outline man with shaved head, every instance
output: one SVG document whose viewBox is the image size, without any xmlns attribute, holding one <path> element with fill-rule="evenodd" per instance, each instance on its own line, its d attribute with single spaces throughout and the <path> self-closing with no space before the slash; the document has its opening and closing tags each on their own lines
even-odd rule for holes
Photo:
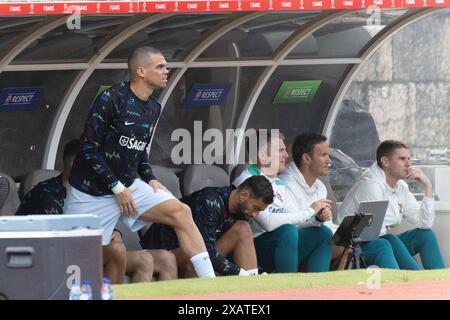
<svg viewBox="0 0 450 320">
<path fill-rule="evenodd" d="M 113 230 L 119 218 L 134 232 L 153 222 L 169 225 L 174 229 L 179 241 L 181 250 L 189 257 L 199 277 L 216 277 L 202 237 L 193 220 L 189 207 L 181 203 L 163 186 L 158 182 L 152 172 L 147 151 L 154 129 L 161 111 L 161 104 L 151 96 L 155 90 L 166 87 L 168 76 L 167 62 L 161 52 L 151 47 L 139 47 L 131 54 L 128 63 L 130 82 L 122 82 L 109 88 L 95 99 L 88 116 L 81 139 L 83 146 L 75 159 L 70 177 L 64 213 L 68 214 L 93 213 L 99 217 L 103 230 L 103 246 L 110 242 Z"/>
</svg>

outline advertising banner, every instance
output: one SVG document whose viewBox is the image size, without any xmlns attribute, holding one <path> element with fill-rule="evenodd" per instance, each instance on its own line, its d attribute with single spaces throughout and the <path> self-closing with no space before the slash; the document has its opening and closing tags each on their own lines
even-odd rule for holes
<svg viewBox="0 0 450 320">
<path fill-rule="evenodd" d="M 90 1 L 32 0 L 0 0 L 0 15 L 31 15 L 54 14 L 125 14 L 159 12 L 195 12 L 272 11 L 309 10 L 363 9 L 373 6 L 381 8 L 439 7 L 450 7 L 450 0 L 153 0 L 119 0 L 115 1 L 105 0 Z"/>
<path fill-rule="evenodd" d="M 225 84 L 194 84 L 191 90 L 186 98 L 184 102 L 185 107 L 197 106 L 201 106 L 222 105 L 226 98 L 231 87 L 230 82 Z"/>
<path fill-rule="evenodd" d="M 306 81 L 284 81 L 280 87 L 273 102 L 274 104 L 295 103 L 306 103 L 312 101 L 322 81 L 320 80 L 310 80 Z"/>
<path fill-rule="evenodd" d="M 39 103 L 43 93 L 43 87 L 13 87 L 9 88 L 3 88 L 0 93 L 0 111 L 23 110 L 27 110 L 35 108 Z"/>
</svg>

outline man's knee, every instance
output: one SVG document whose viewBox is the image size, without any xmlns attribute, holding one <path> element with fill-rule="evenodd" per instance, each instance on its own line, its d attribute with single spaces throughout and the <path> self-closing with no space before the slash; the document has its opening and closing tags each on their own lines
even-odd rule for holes
<svg viewBox="0 0 450 320">
<path fill-rule="evenodd" d="M 158 254 L 159 254 L 158 264 L 159 262 L 160 264 L 160 269 L 169 270 L 167 269 L 175 268 L 177 264 L 176 257 L 173 253 L 166 250 L 160 250 Z"/>
<path fill-rule="evenodd" d="M 172 223 L 172 227 L 182 227 L 191 224 L 195 224 L 192 215 L 190 208 L 185 204 L 181 202 L 177 203 L 179 204 L 174 205 L 173 210 L 172 210 L 168 213 L 168 217 L 169 217 Z"/>
<path fill-rule="evenodd" d="M 273 231 L 277 233 L 277 241 L 279 245 L 288 246 L 293 246 L 298 247 L 298 238 L 299 240 L 298 229 L 293 225 L 289 224 L 285 224 Z"/>
<path fill-rule="evenodd" d="M 427 241 L 437 242 L 436 236 L 435 236 L 434 232 L 430 229 L 416 229 L 416 236 L 420 243 L 421 242 L 429 242 Z"/>
<path fill-rule="evenodd" d="M 390 255 L 393 251 L 393 249 L 391 243 L 386 239 L 378 238 L 378 239 L 371 241 L 367 243 L 367 248 L 372 251 L 378 255 L 389 253 Z"/>
<path fill-rule="evenodd" d="M 385 240 L 389 242 L 399 241 L 398 237 L 395 235 L 391 234 L 387 234 L 383 236 L 381 236 L 383 237 L 376 240 Z"/>
<path fill-rule="evenodd" d="M 392 246 L 390 242 L 388 240 L 384 239 L 378 239 L 376 242 L 376 243 L 380 249 L 381 250 L 386 250 L 390 251 L 392 250 Z"/>
<path fill-rule="evenodd" d="M 124 262 L 126 259 L 126 248 L 123 242 L 119 241 L 111 241 L 104 249 L 105 257 L 104 262 L 114 261 L 115 263 Z"/>
<path fill-rule="evenodd" d="M 154 260 L 152 256 L 149 252 L 145 251 L 141 251 L 139 252 L 138 261 L 138 268 L 142 271 L 151 271 L 153 270 L 153 266 Z"/>
<path fill-rule="evenodd" d="M 318 229 L 318 237 L 324 242 L 329 243 L 333 236 L 331 229 L 324 225 L 321 225 Z"/>
<path fill-rule="evenodd" d="M 247 221 L 239 220 L 238 220 L 234 222 L 234 223 L 230 230 L 231 230 L 236 233 L 238 237 L 242 239 L 246 239 L 250 238 L 253 239 L 253 238 L 252 230 L 250 225 Z"/>
</svg>

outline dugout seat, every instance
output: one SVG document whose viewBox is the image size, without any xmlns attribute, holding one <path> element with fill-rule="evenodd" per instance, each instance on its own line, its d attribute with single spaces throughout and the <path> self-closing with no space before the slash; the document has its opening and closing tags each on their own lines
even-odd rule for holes
<svg viewBox="0 0 450 320">
<path fill-rule="evenodd" d="M 15 215 L 16 212 L 20 204 L 20 201 L 18 196 L 18 192 L 16 184 L 12 178 L 4 173 L 0 173 L 0 216 L 5 215 Z"/>
<path fill-rule="evenodd" d="M 183 196 L 188 195 L 192 193 L 205 187 L 215 187 L 230 186 L 230 178 L 228 174 L 221 168 L 214 165 L 202 164 L 195 164 L 187 167 L 182 176 L 181 180 L 182 192 Z"/>
</svg>

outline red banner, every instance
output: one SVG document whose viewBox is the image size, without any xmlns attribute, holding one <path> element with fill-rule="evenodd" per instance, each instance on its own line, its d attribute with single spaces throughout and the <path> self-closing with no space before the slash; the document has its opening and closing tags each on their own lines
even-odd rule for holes
<svg viewBox="0 0 450 320">
<path fill-rule="evenodd" d="M 161 12 L 221 12 L 244 11 L 276 11 L 311 10 L 356 9 L 362 9 L 375 6 L 382 8 L 440 7 L 450 7 L 450 0 L 166 0 L 142 1 L 138 0 L 132 1 L 100 1 L 36 1 L 24 2 L 4 1 L 0 0 L 0 15 L 36 15 L 59 14 L 119 14 Z"/>
<path fill-rule="evenodd" d="M 205 12 L 209 11 L 210 1 L 203 1 L 197 0 L 199 1 L 177 1 L 178 7 L 178 11 L 183 12 Z"/>
<path fill-rule="evenodd" d="M 175 1 L 145 1 L 140 3 L 140 12 L 144 13 L 153 12 L 176 12 Z"/>
<path fill-rule="evenodd" d="M 242 10 L 240 7 L 240 2 L 242 1 L 234 0 L 230 0 L 228 1 L 208 1 L 210 2 L 210 6 L 209 7 L 211 12 L 216 12 L 235 11 Z"/>
</svg>

